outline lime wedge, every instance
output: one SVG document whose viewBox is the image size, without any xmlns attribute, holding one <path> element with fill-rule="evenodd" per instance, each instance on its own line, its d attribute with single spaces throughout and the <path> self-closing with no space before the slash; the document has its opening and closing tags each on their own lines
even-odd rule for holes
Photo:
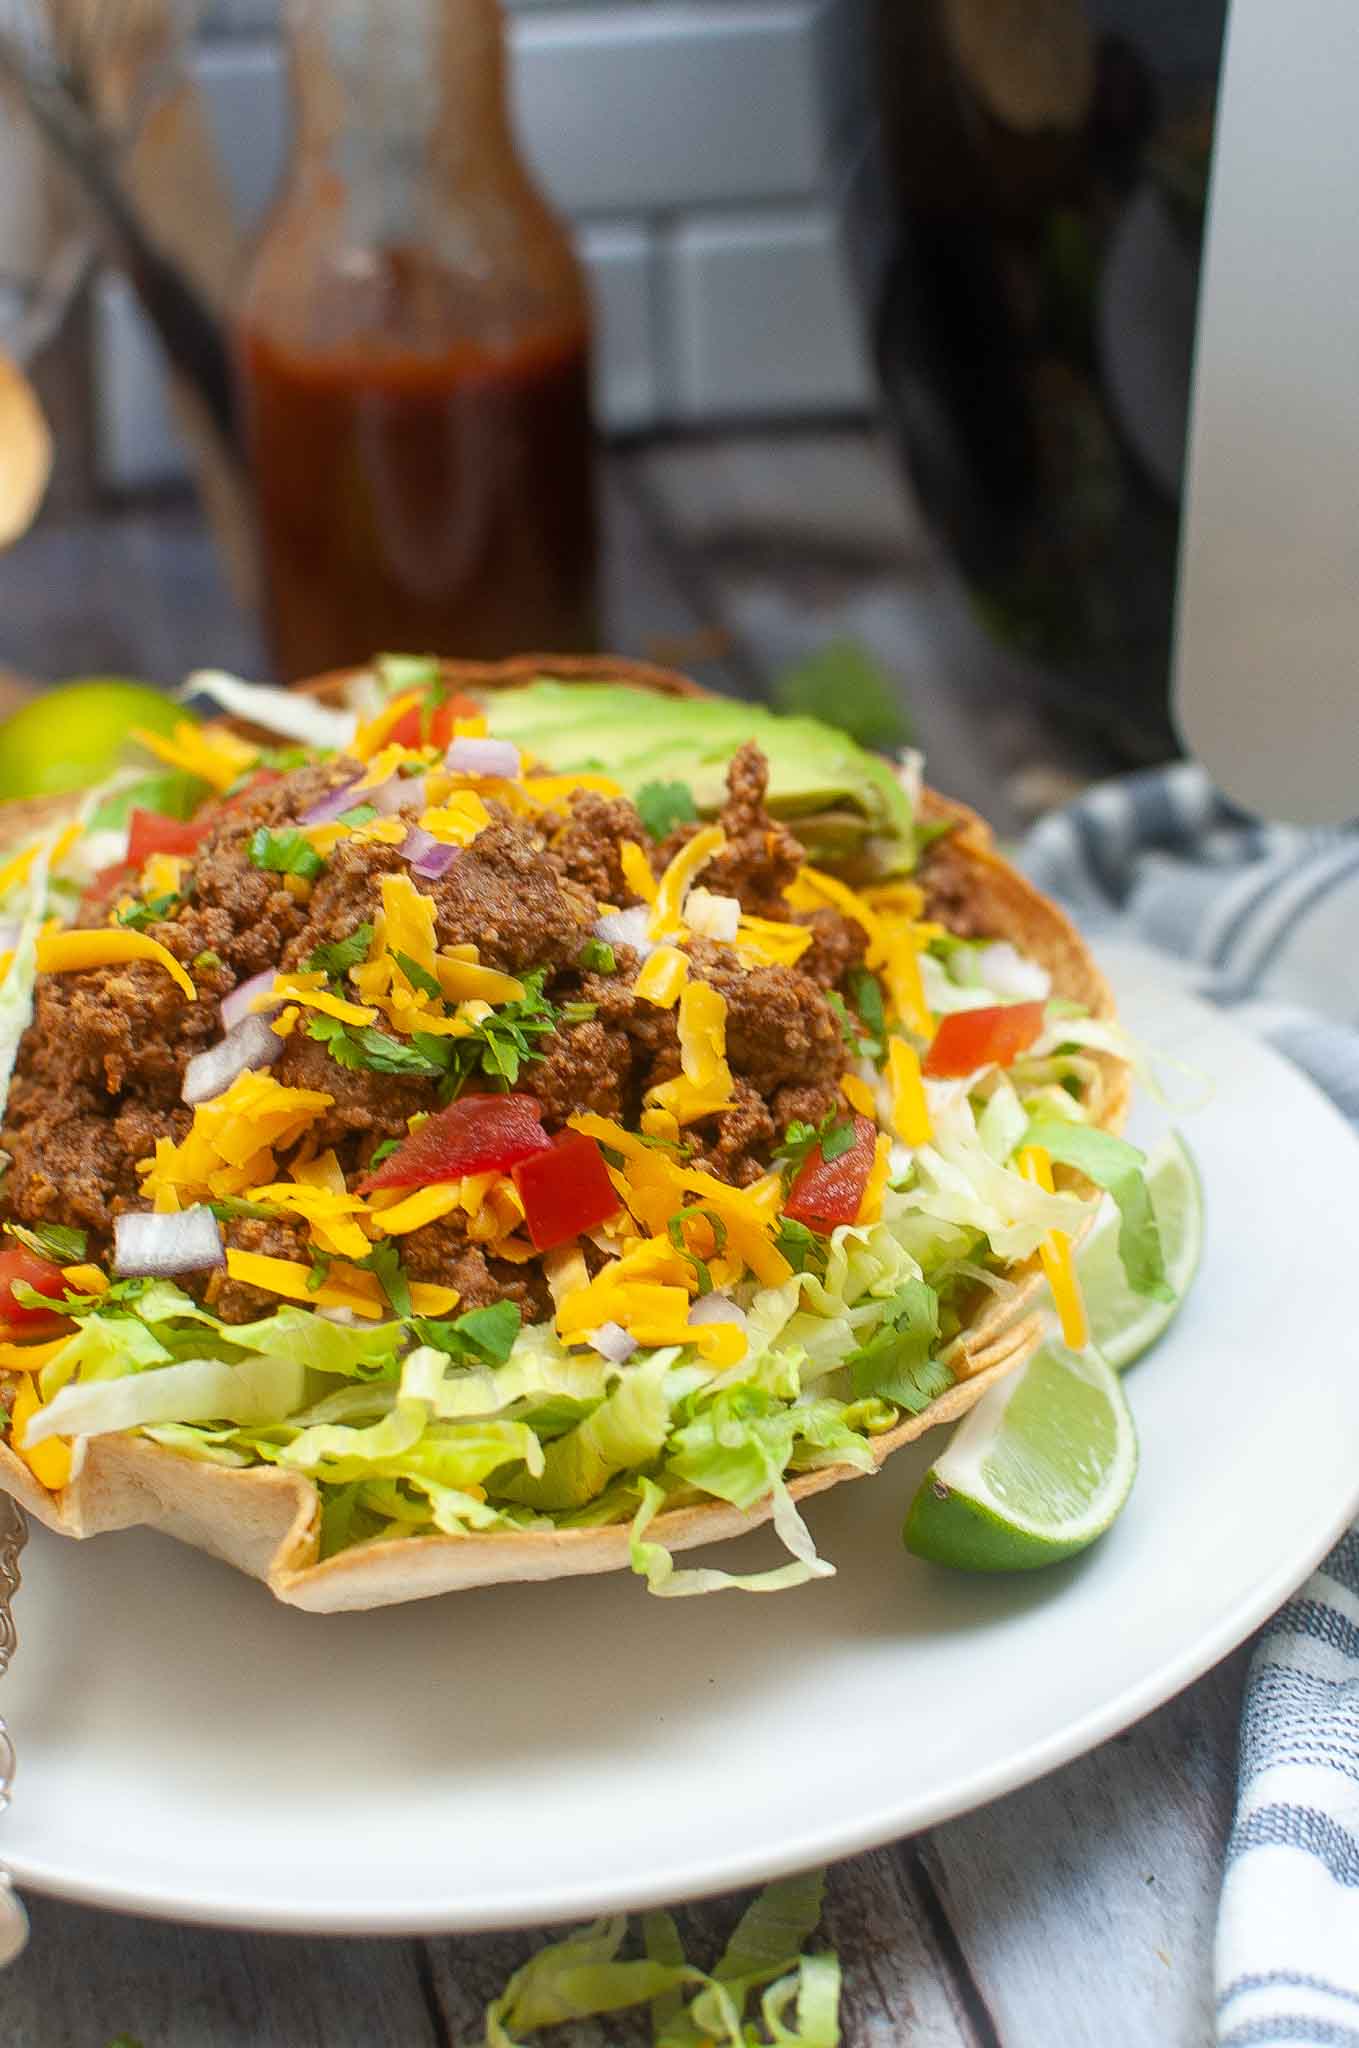
<svg viewBox="0 0 1359 2048">
<path fill-rule="evenodd" d="M 1084 1549 L 1108 1529 L 1127 1500 L 1136 1470 L 1137 1450 L 1133 1421 L 1116 1372 L 1091 1348 L 1076 1354 L 1051 1337 L 1020 1368 L 990 1389 L 957 1428 L 948 1446 L 928 1472 L 908 1511 L 902 1536 L 907 1548 L 919 1556 L 969 1571 L 1020 1571 L 1056 1563 Z"/>
<path fill-rule="evenodd" d="M 123 678 L 103 677 L 80 680 L 54 688 L 31 700 L 0 726 L 0 799 L 42 796 L 82 788 L 99 781 L 117 762 L 130 727 L 140 725 L 166 732 L 187 715 L 170 697 L 146 684 Z"/>
<path fill-rule="evenodd" d="M 1128 1285 L 1118 1253 L 1119 1213 L 1106 1195 L 1092 1228 L 1077 1250 L 1076 1265 L 1088 1314 L 1092 1342 L 1110 1365 L 1121 1371 L 1145 1353 L 1174 1318 L 1194 1278 L 1201 1257 L 1203 1223 L 1201 1185 L 1191 1154 L 1178 1134 L 1171 1134 L 1147 1157 L 1146 1180 L 1160 1235 L 1168 1282 L 1176 1299 L 1162 1302 L 1137 1293 Z"/>
</svg>

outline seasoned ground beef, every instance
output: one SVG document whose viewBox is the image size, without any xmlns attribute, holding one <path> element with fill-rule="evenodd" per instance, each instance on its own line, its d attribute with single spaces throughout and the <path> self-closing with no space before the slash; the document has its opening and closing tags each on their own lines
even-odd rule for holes
<svg viewBox="0 0 1359 2048">
<path fill-rule="evenodd" d="M 283 833 L 326 791 L 358 773 L 357 764 L 340 762 L 271 779 L 220 805 L 186 876 L 185 902 L 150 931 L 193 975 L 199 1000 L 190 1003 L 161 967 L 146 961 L 38 978 L 34 1022 L 22 1042 L 0 1143 L 12 1160 L 0 1192 L 0 1211 L 27 1222 L 68 1221 L 88 1228 L 96 1255 L 106 1250 L 118 1212 L 143 1207 L 138 1170 L 162 1136 L 181 1142 L 192 1120 L 180 1097 L 187 1060 L 220 1036 L 220 1000 L 243 980 L 273 967 L 299 968 L 318 946 L 345 939 L 379 913 L 384 875 L 413 873 L 396 847 L 349 838 L 336 844 L 310 890 L 252 863 L 249 844 L 261 824 Z M 697 826 L 652 846 L 630 801 L 579 794 L 561 817 L 534 824 L 491 804 L 492 821 L 436 880 L 412 878 L 433 901 L 438 943 L 476 946 L 481 962 L 521 976 L 543 969 L 545 999 L 566 1013 L 523 1062 L 518 1087 L 537 1096 L 549 1131 L 584 1109 L 637 1126 L 648 1090 L 682 1071 L 676 1012 L 637 999 L 638 954 L 619 945 L 612 974 L 578 967 L 601 902 L 634 903 L 617 856 L 622 838 L 642 843 L 657 873 Z M 735 756 L 721 820 L 729 845 L 699 878 L 711 892 L 736 895 L 748 914 L 809 925 L 814 942 L 795 967 L 745 964 L 731 947 L 700 938 L 685 941 L 692 972 L 726 1000 L 726 1050 L 735 1081 L 734 1105 L 684 1131 L 695 1163 L 740 1186 L 763 1174 L 789 1121 L 818 1122 L 837 1107 L 847 1052 L 828 992 L 841 990 L 864 956 L 864 933 L 832 907 L 794 913 L 782 893 L 802 860 L 796 840 L 765 811 L 766 763 L 753 745 Z M 436 1079 L 338 1063 L 301 1016 L 271 1072 L 281 1084 L 323 1092 L 332 1102 L 306 1134 L 310 1150 L 333 1147 L 352 1182 L 380 1142 L 403 1139 L 413 1118 L 436 1110 L 442 1097 Z M 535 1319 L 551 1312 L 541 1267 L 488 1258 L 455 1215 L 402 1237 L 399 1248 L 409 1277 L 457 1287 L 465 1308 L 509 1298 Z M 306 1226 L 294 1220 L 230 1219 L 223 1226 L 229 1246 L 310 1263 Z M 931 913 L 967 930 L 964 879 L 944 840 L 931 851 L 925 874 Z M 238 1321 L 269 1313 L 275 1297 L 217 1274 L 193 1283 L 222 1317 Z M 84 905 L 84 922 L 102 926 L 125 880 Z"/>
<path fill-rule="evenodd" d="M 597 901 L 625 907 L 640 901 L 623 878 L 619 849 L 623 840 L 632 840 L 646 848 L 647 838 L 634 805 L 627 798 L 609 799 L 590 791 L 573 796 L 567 821 L 550 841 L 550 857 L 565 877 L 587 890 Z"/>
<path fill-rule="evenodd" d="M 701 878 L 704 887 L 715 893 L 737 896 L 747 913 L 784 920 L 790 915 L 782 894 L 803 862 L 803 850 L 788 828 L 770 817 L 765 807 L 768 779 L 767 761 L 756 745 L 750 741 L 734 755 L 727 777 L 728 799 L 718 818 L 727 839 L 726 849 L 707 865 Z M 662 844 L 654 863 L 658 871 L 701 828 L 695 824 L 681 827 Z"/>
<path fill-rule="evenodd" d="M 634 1048 L 626 1032 L 595 1018 L 554 1033 L 538 1041 L 543 1055 L 525 1072 L 524 1083 L 539 1100 L 548 1125 L 563 1124 L 573 1113 L 589 1110 L 618 1120 L 627 1114 L 634 1064 Z"/>
<path fill-rule="evenodd" d="M 975 886 L 965 857 L 954 843 L 952 833 L 936 838 L 925 850 L 915 877 L 924 892 L 924 918 L 941 924 L 958 937 L 972 939 L 988 936 L 984 920 L 979 917 L 975 904 Z"/>
<path fill-rule="evenodd" d="M 507 1299 L 519 1306 L 526 1320 L 542 1320 L 552 1312 L 551 1298 L 541 1268 L 535 1263 L 516 1264 L 502 1259 L 488 1258 L 481 1247 L 468 1241 L 460 1220 L 450 1216 L 407 1235 L 401 1242 L 403 1263 L 410 1279 L 450 1285 L 460 1292 L 459 1312 Z"/>
<path fill-rule="evenodd" d="M 829 907 L 808 913 L 795 913 L 790 921 L 809 926 L 813 933 L 813 942 L 797 962 L 798 971 L 824 990 L 840 989 L 854 970 L 862 966 L 867 948 L 867 939 L 863 927 L 834 909 Z"/>
<path fill-rule="evenodd" d="M 329 1056 L 324 1045 L 310 1038 L 301 1024 L 286 1041 L 283 1053 L 271 1071 L 283 1085 L 326 1093 L 334 1102 L 308 1130 L 316 1149 L 337 1148 L 346 1162 L 352 1154 L 355 1164 L 365 1165 L 373 1148 L 384 1139 L 405 1137 L 409 1118 L 435 1106 L 430 1081 L 416 1077 L 384 1075 L 342 1067 Z"/>
</svg>

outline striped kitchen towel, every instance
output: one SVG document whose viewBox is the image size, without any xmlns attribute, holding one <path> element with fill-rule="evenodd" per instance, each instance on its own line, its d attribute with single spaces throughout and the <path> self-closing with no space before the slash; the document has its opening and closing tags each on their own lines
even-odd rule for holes
<svg viewBox="0 0 1359 2048">
<path fill-rule="evenodd" d="M 1022 861 L 1037 884 L 1064 901 L 1091 934 L 1118 932 L 1163 950 L 1184 979 L 1298 1063 L 1359 1128 L 1359 832 L 1308 831 L 1253 822 L 1227 806 L 1197 767 L 1185 763 L 1098 786 L 1032 831 Z M 1359 2048 L 1359 1527 L 1355 1528 L 1261 1633 L 1250 1668 L 1243 1709 L 1238 1797 L 1220 1904 L 1216 1958 L 1219 2048 L 1277 2048 L 1297 2042 Z"/>
</svg>

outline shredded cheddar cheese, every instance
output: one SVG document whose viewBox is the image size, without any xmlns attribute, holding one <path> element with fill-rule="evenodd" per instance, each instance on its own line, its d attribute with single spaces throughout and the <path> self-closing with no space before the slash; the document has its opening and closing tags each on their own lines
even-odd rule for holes
<svg viewBox="0 0 1359 2048">
<path fill-rule="evenodd" d="M 908 1041 L 894 1035 L 888 1040 L 888 1074 L 892 1092 L 892 1125 L 897 1136 L 906 1144 L 917 1147 L 928 1144 L 933 1133 L 918 1053 Z"/>
<path fill-rule="evenodd" d="M 809 927 L 742 914 L 733 943 L 734 951 L 748 964 L 795 965 L 813 942 L 814 935 Z"/>
<path fill-rule="evenodd" d="M 441 806 L 425 809 L 420 818 L 420 826 L 439 842 L 461 848 L 469 845 L 490 822 L 490 813 L 479 795 L 471 791 L 452 791 Z"/>
<path fill-rule="evenodd" d="M 697 874 L 725 849 L 727 841 L 721 826 L 713 825 L 702 829 L 674 855 L 658 881 L 649 921 L 649 936 L 656 942 L 682 933 L 684 900 Z"/>
<path fill-rule="evenodd" d="M 1040 1258 L 1059 1316 L 1064 1341 L 1070 1349 L 1080 1351 L 1090 1342 L 1088 1318 L 1067 1233 L 1053 1228 L 1040 1248 Z M 1042 1146 L 1028 1146 L 1018 1154 L 1016 1164 L 1024 1177 L 1048 1193 L 1055 1192 L 1050 1156 Z"/>
<path fill-rule="evenodd" d="M 679 996 L 678 1027 L 682 1074 L 647 1091 L 646 1105 L 670 1112 L 681 1126 L 729 1108 L 734 1100 L 734 1080 L 726 1056 L 726 1002 L 719 992 L 703 981 L 688 981 Z"/>
<path fill-rule="evenodd" d="M 161 944 L 144 933 L 129 929 L 109 929 L 105 928 L 51 933 L 40 937 L 37 946 L 37 967 L 40 972 L 60 973 L 143 960 L 153 961 L 163 967 L 190 1001 L 197 1001 L 197 991 L 193 982 L 178 960 Z"/>
<path fill-rule="evenodd" d="M 52 1492 L 59 1491 L 69 1484 L 72 1468 L 72 1450 L 69 1440 L 59 1437 L 50 1438 L 28 1449 L 24 1441 L 28 1424 L 44 1404 L 34 1378 L 28 1377 L 20 1382 L 15 1395 L 11 1419 L 11 1440 L 19 1455 L 42 1485 Z"/>
<path fill-rule="evenodd" d="M 634 985 L 634 992 L 639 999 L 647 1001 L 660 1008 L 673 1008 L 688 978 L 690 965 L 687 955 L 674 946 L 661 946 L 656 949 L 642 966 Z"/>
<path fill-rule="evenodd" d="M 399 694 L 391 699 L 369 720 L 359 725 L 348 751 L 357 759 L 366 763 L 374 759 L 385 745 L 391 732 L 401 721 L 409 710 L 422 706 L 425 698 L 424 689 L 414 689 Z"/>
<path fill-rule="evenodd" d="M 131 728 L 129 736 L 166 763 L 208 783 L 222 794 L 259 759 L 259 748 L 220 727 L 204 728 L 189 720 L 178 721 L 171 736 L 143 728 Z"/>
<path fill-rule="evenodd" d="M 840 1091 L 855 1111 L 876 1121 L 877 1110 L 873 1091 L 860 1076 L 847 1072 L 840 1077 Z"/>
<path fill-rule="evenodd" d="M 636 841 L 626 840 L 620 843 L 619 854 L 623 876 L 632 892 L 649 905 L 656 904 L 658 892 L 657 884 L 644 850 Z"/>
</svg>

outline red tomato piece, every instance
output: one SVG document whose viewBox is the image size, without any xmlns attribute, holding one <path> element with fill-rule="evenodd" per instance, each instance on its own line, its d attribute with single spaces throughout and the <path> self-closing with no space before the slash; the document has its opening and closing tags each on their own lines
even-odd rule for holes
<svg viewBox="0 0 1359 2048">
<path fill-rule="evenodd" d="M 138 870 L 153 854 L 190 855 L 195 852 L 207 829 L 207 822 L 182 822 L 166 816 L 134 807 L 131 814 L 127 862 Z"/>
<path fill-rule="evenodd" d="M 854 1117 L 854 1145 L 831 1161 L 825 1160 L 820 1143 L 814 1147 L 795 1177 L 783 1208 L 786 1217 L 826 1232 L 840 1223 L 852 1223 L 857 1216 L 875 1157 L 877 1131 L 872 1119 L 857 1113 Z"/>
<path fill-rule="evenodd" d="M 1043 1029 L 1045 1005 L 1041 1000 L 953 1012 L 944 1016 L 922 1063 L 922 1072 L 933 1079 L 963 1077 L 988 1064 L 1008 1066 L 1034 1043 Z"/>
<path fill-rule="evenodd" d="M 68 1322 L 51 1311 L 28 1306 L 16 1300 L 13 1293 L 14 1282 L 22 1283 L 49 1297 L 60 1297 L 69 1292 L 61 1268 L 19 1244 L 9 1243 L 0 1252 L 0 1327 L 22 1339 L 54 1334 L 68 1327 Z"/>
<path fill-rule="evenodd" d="M 524 1205 L 528 1232 L 536 1251 L 547 1251 L 599 1225 L 618 1212 L 621 1205 L 597 1140 L 584 1133 L 572 1131 L 560 1134 L 549 1149 L 534 1154 L 512 1168 L 512 1177 Z"/>
<path fill-rule="evenodd" d="M 411 706 L 394 725 L 388 736 L 388 743 L 412 747 L 428 744 L 445 747 L 452 741 L 454 720 L 480 715 L 481 707 L 471 698 L 456 692 L 448 695 L 435 705 Z"/>
<path fill-rule="evenodd" d="M 109 892 L 131 879 L 135 871 L 128 862 L 118 862 L 97 871 L 81 898 L 80 915 L 84 916 L 88 909 L 101 902 Z"/>
<path fill-rule="evenodd" d="M 538 1099 L 526 1094 L 469 1094 L 434 1114 L 362 1183 L 362 1192 L 399 1187 L 417 1187 L 491 1171 L 505 1171 L 531 1154 L 547 1149 L 550 1142 L 540 1120 Z"/>
</svg>

